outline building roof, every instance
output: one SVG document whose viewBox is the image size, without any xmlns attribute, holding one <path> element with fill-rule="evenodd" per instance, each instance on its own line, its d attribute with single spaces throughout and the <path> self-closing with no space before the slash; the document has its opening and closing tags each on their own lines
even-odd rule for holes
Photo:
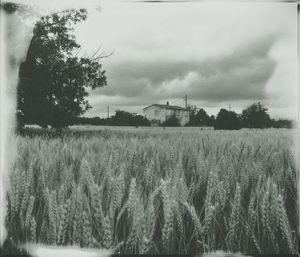
<svg viewBox="0 0 300 257">
<path fill-rule="evenodd" d="M 148 106 L 142 109 L 144 110 L 148 108 L 153 106 L 157 106 L 164 109 L 178 110 L 189 111 L 188 109 L 180 107 L 180 106 L 167 105 L 165 104 L 166 105 L 162 104 L 153 104 L 149 106 Z"/>
</svg>

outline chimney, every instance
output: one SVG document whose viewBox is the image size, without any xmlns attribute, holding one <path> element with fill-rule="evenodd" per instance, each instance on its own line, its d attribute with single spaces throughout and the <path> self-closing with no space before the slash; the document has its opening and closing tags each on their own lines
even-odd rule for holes
<svg viewBox="0 0 300 257">
<path fill-rule="evenodd" d="M 168 102 L 167 100 L 166 105 L 169 106 L 169 101 Z"/>
</svg>

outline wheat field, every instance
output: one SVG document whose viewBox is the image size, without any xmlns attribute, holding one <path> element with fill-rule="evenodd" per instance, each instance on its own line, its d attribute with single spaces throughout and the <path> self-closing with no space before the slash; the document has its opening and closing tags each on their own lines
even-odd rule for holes
<svg viewBox="0 0 300 257">
<path fill-rule="evenodd" d="M 248 254 L 279 253 L 298 253 L 296 232 L 298 225 L 297 189 L 297 172 L 293 150 L 294 140 L 294 131 L 282 129 L 226 131 L 200 130 L 199 128 L 186 129 L 137 129 L 133 128 L 123 131 L 106 129 L 99 131 L 68 131 L 59 137 L 50 133 L 34 132 L 17 137 L 18 153 L 11 174 L 9 191 L 7 197 L 7 208 L 6 225 L 9 236 L 16 242 L 36 242 L 51 245 L 78 245 L 85 247 L 112 249 L 115 253 L 164 254 L 194 254 L 218 250 Z"/>
</svg>

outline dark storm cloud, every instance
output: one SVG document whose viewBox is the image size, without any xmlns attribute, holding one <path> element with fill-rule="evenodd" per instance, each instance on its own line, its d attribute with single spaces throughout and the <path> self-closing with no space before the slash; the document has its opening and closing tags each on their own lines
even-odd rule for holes
<svg viewBox="0 0 300 257">
<path fill-rule="evenodd" d="M 108 81 L 108 87 L 98 90 L 93 94 L 100 94 L 108 96 L 118 96 L 123 99 L 128 99 L 128 103 L 151 103 L 158 102 L 162 99 L 179 97 L 183 94 L 188 93 L 191 99 L 198 100 L 213 101 L 255 99 L 263 99 L 265 96 L 265 87 L 266 83 L 273 73 L 275 66 L 275 62 L 269 58 L 268 53 L 275 39 L 274 37 L 268 37 L 255 42 L 251 42 L 225 56 L 221 56 L 204 60 L 192 61 L 157 60 L 144 62 L 140 61 L 131 61 L 115 63 L 110 66 L 107 71 Z M 193 74 L 192 79 L 189 81 L 189 74 Z"/>
<path fill-rule="evenodd" d="M 211 101 L 240 100 L 260 100 L 266 97 L 265 87 L 266 83 L 271 76 L 274 70 L 275 64 L 274 62 L 268 59 L 264 59 L 257 62 L 254 61 L 244 66 L 240 67 L 237 66 L 231 70 L 211 76 L 202 82 L 195 82 L 190 86 L 192 94 L 190 94 L 190 98 L 197 100 L 197 99 Z"/>
</svg>

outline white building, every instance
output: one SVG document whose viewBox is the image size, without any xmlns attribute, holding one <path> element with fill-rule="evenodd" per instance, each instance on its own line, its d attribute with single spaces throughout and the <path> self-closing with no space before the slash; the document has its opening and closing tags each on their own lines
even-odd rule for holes
<svg viewBox="0 0 300 257">
<path fill-rule="evenodd" d="M 189 122 L 190 115 L 190 111 L 187 109 L 178 106 L 174 106 L 170 105 L 169 105 L 168 101 L 166 105 L 160 104 L 153 104 L 147 107 L 143 108 L 143 113 L 146 118 L 154 124 L 158 125 L 165 121 L 172 116 L 175 115 L 178 119 L 181 125 L 182 126 L 183 126 Z"/>
</svg>

